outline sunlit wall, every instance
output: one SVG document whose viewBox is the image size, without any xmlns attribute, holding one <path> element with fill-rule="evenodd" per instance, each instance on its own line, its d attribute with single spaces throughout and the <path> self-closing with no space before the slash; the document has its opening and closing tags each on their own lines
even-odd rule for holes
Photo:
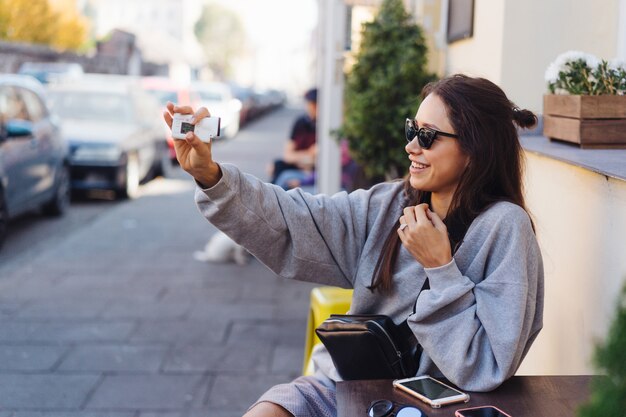
<svg viewBox="0 0 626 417">
<path fill-rule="evenodd" d="M 542 111 L 542 96 L 546 91 L 544 74 L 547 67 L 560 53 L 570 50 L 579 50 L 594 54 L 601 58 L 612 59 L 618 55 L 619 0 L 604 0 L 600 2 L 591 2 L 587 0 L 528 0 L 524 1 L 504 0 L 475 0 L 474 33 L 472 38 L 447 45 L 445 73 L 465 72 L 486 77 L 499 84 L 518 105 L 536 111 Z"/>
<path fill-rule="evenodd" d="M 526 189 L 527 204 L 532 213 L 543 256 L 545 272 L 545 297 L 544 328 L 520 369 L 520 374 L 589 374 L 597 372 L 590 366 L 594 343 L 604 339 L 615 312 L 617 297 L 626 278 L 626 181 L 612 178 L 550 158 L 527 152 Z"/>
</svg>

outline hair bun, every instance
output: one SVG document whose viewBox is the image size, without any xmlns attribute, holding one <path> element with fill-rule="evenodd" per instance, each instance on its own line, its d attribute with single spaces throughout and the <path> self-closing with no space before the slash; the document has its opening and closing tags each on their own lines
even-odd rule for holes
<svg viewBox="0 0 626 417">
<path fill-rule="evenodd" d="M 537 116 L 532 112 L 526 109 L 513 108 L 513 120 L 519 127 L 524 128 L 529 128 L 535 126 L 537 123 Z"/>
</svg>

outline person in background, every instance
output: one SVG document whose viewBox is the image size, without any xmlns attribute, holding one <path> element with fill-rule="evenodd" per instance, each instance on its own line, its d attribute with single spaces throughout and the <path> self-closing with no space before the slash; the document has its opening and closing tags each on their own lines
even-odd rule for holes
<svg viewBox="0 0 626 417">
<path fill-rule="evenodd" d="M 403 121 L 406 135 L 407 176 L 401 181 L 379 183 L 367 190 L 312 195 L 299 188 L 287 191 L 244 173 L 235 165 L 213 161 L 210 144 L 202 142 L 191 132 L 175 143 L 179 165 L 196 180 L 195 202 L 205 218 L 249 251 L 280 277 L 354 289 L 350 314 L 385 314 L 398 324 L 405 318 L 423 349 L 416 374 L 444 378 L 466 391 L 491 391 L 515 374 L 543 325 L 544 277 L 542 260 L 532 221 L 525 206 L 522 176 L 524 160 L 516 126 L 526 128 L 537 123 L 534 113 L 516 107 L 499 87 L 487 79 L 456 75 L 428 84 L 422 91 L 423 98 L 416 115 Z M 336 382 L 341 379 L 327 350 L 322 345 L 313 351 L 314 374 L 272 387 L 246 412 L 245 417 L 329 417 L 337 415 Z M 192 114 L 193 109 L 169 103 L 164 118 L 171 125 L 173 112 Z M 194 114 L 195 122 L 209 115 L 209 109 L 201 108 Z"/>
<path fill-rule="evenodd" d="M 312 185 L 311 179 L 314 169 L 317 152 L 316 137 L 317 95 L 317 88 L 312 88 L 305 93 L 304 97 L 306 104 L 306 113 L 298 117 L 294 122 L 289 139 L 284 147 L 282 159 L 275 160 L 272 169 L 272 174 L 271 183 L 281 185 L 284 189 L 295 188 L 291 186 L 306 181 L 308 185 Z"/>
</svg>

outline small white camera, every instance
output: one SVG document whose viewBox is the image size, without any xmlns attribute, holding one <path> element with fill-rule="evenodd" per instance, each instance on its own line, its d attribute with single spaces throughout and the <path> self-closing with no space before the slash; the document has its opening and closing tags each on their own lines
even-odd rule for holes
<svg viewBox="0 0 626 417">
<path fill-rule="evenodd" d="M 218 117 L 209 117 L 203 118 L 197 125 L 191 124 L 192 114 L 184 114 L 176 113 L 173 115 L 172 130 L 172 137 L 176 139 L 185 139 L 186 134 L 190 131 L 194 132 L 197 137 L 201 140 L 208 143 L 211 142 L 212 138 L 220 136 L 220 129 L 221 119 Z"/>
</svg>

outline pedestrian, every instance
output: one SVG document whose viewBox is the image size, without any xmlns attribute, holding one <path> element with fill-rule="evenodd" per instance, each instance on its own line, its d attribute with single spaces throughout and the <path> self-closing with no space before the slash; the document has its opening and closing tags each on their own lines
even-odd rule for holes
<svg viewBox="0 0 626 417">
<path fill-rule="evenodd" d="M 285 143 L 282 158 L 274 161 L 273 165 L 270 169 L 271 173 L 271 182 L 280 186 L 286 189 L 295 188 L 302 182 L 307 182 L 307 185 L 312 185 L 313 172 L 317 153 L 316 136 L 317 94 L 317 88 L 311 88 L 304 95 L 306 106 L 306 113 L 298 116 L 293 124 L 289 140 Z"/>
<path fill-rule="evenodd" d="M 197 181 L 196 203 L 207 220 L 239 242 L 279 276 L 354 289 L 350 313 L 386 314 L 397 323 L 408 317 L 408 324 L 423 348 L 417 374 L 445 378 L 466 391 L 490 391 L 514 375 L 542 326 L 544 284 L 542 261 L 532 222 L 525 208 L 522 186 L 523 154 L 515 126 L 531 127 L 537 119 L 531 111 L 518 109 L 498 86 L 486 79 L 455 75 L 427 85 L 423 91 L 424 98 L 415 118 L 406 120 L 408 174 L 403 181 L 381 183 L 367 190 L 339 193 L 332 196 L 308 194 L 299 189 L 287 191 L 241 172 L 236 166 L 213 161 L 210 146 L 191 134 L 184 140 L 175 143 L 179 164 Z M 313 351 L 315 373 L 269 389 L 248 411 L 245 416 L 336 416 L 335 381 L 340 379 L 325 348 Z M 172 112 L 192 113 L 192 108 L 170 105 L 164 119 L 170 124 Z M 196 121 L 208 115 L 208 109 L 200 108 L 195 114 Z"/>
</svg>

